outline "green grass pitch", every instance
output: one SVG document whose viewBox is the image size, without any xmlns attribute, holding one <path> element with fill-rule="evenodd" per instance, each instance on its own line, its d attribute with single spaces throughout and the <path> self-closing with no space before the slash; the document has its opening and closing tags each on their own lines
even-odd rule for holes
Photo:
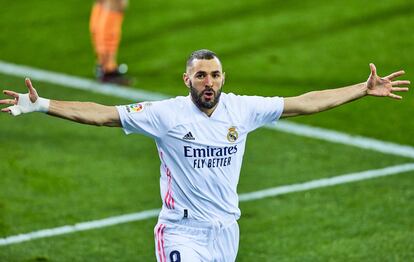
<svg viewBox="0 0 414 262">
<path fill-rule="evenodd" d="M 182 0 L 172 1 L 131 1 L 125 17 L 119 60 L 128 64 L 132 75 L 137 78 L 136 88 L 173 95 L 185 95 L 187 91 L 181 80 L 186 58 L 191 51 L 202 48 L 212 49 L 221 57 L 227 77 L 225 91 L 241 94 L 292 96 L 312 90 L 338 87 L 366 80 L 369 74 L 369 63 L 374 61 L 381 76 L 403 68 L 407 73 L 404 79 L 412 80 L 414 75 L 413 47 L 414 5 L 410 0 L 358 1 L 321 0 L 307 1 L 196 1 Z M 158 184 L 159 166 L 155 145 L 151 139 L 137 135 L 125 136 L 120 129 L 84 126 L 39 114 L 24 115 L 15 119 L 3 113 L 0 117 L 0 238 L 28 232 L 161 207 Z M 414 259 L 414 171 L 403 174 L 241 203 L 242 217 L 240 221 L 241 235 L 238 261 L 410 261 Z M 1 60 L 88 78 L 93 78 L 94 59 L 88 33 L 88 20 L 92 1 L 11 1 L 3 11 L 0 21 Z M 413 162 L 409 159 L 259 128 L 249 136 L 238 191 L 242 193 L 333 176 Z M 156 218 L 104 228 L 47 238 L 0 247 L 0 261 L 155 261 L 153 236 Z M 407 145 L 414 146 L 414 97 L 409 91 L 402 101 L 377 98 L 366 98 L 321 114 L 291 119 L 296 122 Z M 93 101 L 110 105 L 132 102 L 127 100 L 75 90 L 35 81 L 35 85 L 41 96 L 65 100 Z M 25 91 L 23 79 L 0 74 L 0 88 Z"/>
</svg>

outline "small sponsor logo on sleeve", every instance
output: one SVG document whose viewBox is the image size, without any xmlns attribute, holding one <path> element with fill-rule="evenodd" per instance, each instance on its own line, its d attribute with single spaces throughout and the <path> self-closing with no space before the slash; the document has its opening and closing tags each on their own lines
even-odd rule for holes
<svg viewBox="0 0 414 262">
<path fill-rule="evenodd" d="M 144 105 L 141 103 L 137 103 L 135 104 L 131 104 L 126 106 L 126 109 L 128 113 L 136 113 L 142 111 L 144 109 Z"/>
</svg>

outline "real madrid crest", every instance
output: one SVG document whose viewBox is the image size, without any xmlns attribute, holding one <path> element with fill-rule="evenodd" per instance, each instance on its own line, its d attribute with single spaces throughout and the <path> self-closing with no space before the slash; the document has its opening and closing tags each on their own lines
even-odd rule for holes
<svg viewBox="0 0 414 262">
<path fill-rule="evenodd" d="M 230 127 L 228 131 L 227 138 L 229 142 L 235 142 L 238 138 L 238 132 L 236 131 L 236 127 L 232 126 L 234 127 Z"/>
</svg>

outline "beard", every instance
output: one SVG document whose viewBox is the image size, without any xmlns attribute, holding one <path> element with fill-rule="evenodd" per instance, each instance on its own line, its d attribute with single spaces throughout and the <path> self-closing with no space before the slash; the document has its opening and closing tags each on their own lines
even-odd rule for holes
<svg viewBox="0 0 414 262">
<path fill-rule="evenodd" d="M 190 90 L 191 96 L 196 105 L 201 109 L 203 108 L 208 109 L 210 109 L 216 106 L 219 101 L 221 94 L 221 87 L 217 92 L 217 93 L 211 88 L 206 88 L 202 91 L 199 94 L 197 91 L 193 86 L 191 82 L 190 83 Z M 210 101 L 205 101 L 203 97 L 205 92 L 211 92 L 213 93 L 213 97 Z"/>
</svg>

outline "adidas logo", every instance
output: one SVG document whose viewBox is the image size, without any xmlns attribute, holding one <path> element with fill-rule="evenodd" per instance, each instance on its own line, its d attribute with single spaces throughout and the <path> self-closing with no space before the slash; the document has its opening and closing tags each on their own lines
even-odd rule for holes
<svg viewBox="0 0 414 262">
<path fill-rule="evenodd" d="M 192 134 L 193 133 L 189 132 L 182 138 L 185 140 L 195 140 L 195 139 Z"/>
</svg>

